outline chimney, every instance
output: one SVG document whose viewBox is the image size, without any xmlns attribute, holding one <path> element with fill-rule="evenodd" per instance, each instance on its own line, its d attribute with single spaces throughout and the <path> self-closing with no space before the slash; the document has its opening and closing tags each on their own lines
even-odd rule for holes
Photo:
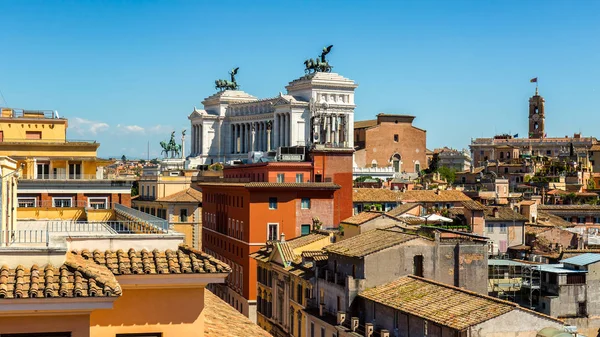
<svg viewBox="0 0 600 337">
<path fill-rule="evenodd" d="M 342 325 L 345 321 L 346 317 L 346 313 L 342 311 L 338 311 L 337 316 L 337 325 Z"/>
<path fill-rule="evenodd" d="M 280 242 L 285 242 L 285 234 L 282 232 L 280 236 Z"/>
<path fill-rule="evenodd" d="M 355 333 L 359 325 L 359 318 L 357 317 L 352 317 L 351 320 L 351 330 Z"/>
<path fill-rule="evenodd" d="M 319 316 L 322 317 L 324 313 L 324 310 L 325 304 L 319 304 Z"/>
<path fill-rule="evenodd" d="M 365 326 L 365 330 L 364 337 L 372 337 L 373 335 L 374 327 L 372 323 L 366 323 Z"/>
<path fill-rule="evenodd" d="M 390 337 L 390 332 L 388 330 L 384 329 L 383 329 L 381 330 L 380 331 L 380 337 Z"/>
<path fill-rule="evenodd" d="M 493 210 L 493 216 L 494 218 L 498 218 L 499 216 L 499 212 L 497 207 L 494 207 Z"/>
</svg>

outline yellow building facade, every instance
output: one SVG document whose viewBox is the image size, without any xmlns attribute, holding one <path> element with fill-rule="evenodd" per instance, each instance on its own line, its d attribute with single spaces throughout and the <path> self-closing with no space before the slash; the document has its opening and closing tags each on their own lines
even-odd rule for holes
<svg viewBox="0 0 600 337">
<path fill-rule="evenodd" d="M 19 208 L 68 208 L 91 209 L 110 209 L 113 204 L 119 203 L 129 207 L 131 203 L 131 181 L 104 179 L 104 167 L 113 162 L 98 158 L 97 153 L 100 144 L 93 140 L 72 140 L 67 137 L 68 119 L 60 117 L 56 111 L 42 110 L 28 110 L 8 108 L 0 108 L 0 156 L 7 156 L 14 160 L 20 171 L 18 195 L 17 200 Z"/>
<path fill-rule="evenodd" d="M 313 288 L 311 280 L 314 276 L 312 269 L 314 265 L 320 261 L 326 261 L 326 256 L 320 249 L 332 243 L 335 237 L 333 233 L 323 232 L 315 232 L 285 242 L 284 236 L 281 240 L 272 242 L 251 256 L 257 261 L 258 296 L 257 294 L 257 324 L 274 336 L 281 336 L 308 337 L 306 308 L 309 300 L 312 296 Z"/>
</svg>

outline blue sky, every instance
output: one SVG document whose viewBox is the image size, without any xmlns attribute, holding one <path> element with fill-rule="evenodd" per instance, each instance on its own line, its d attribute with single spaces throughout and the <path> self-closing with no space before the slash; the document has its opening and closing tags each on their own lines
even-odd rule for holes
<svg viewBox="0 0 600 337">
<path fill-rule="evenodd" d="M 415 125 L 427 130 L 427 146 L 431 149 L 442 146 L 467 147 L 471 138 L 503 133 L 527 135 L 527 99 L 535 92 L 529 78 L 539 77 L 540 92 L 546 99 L 546 125 L 548 136 L 563 136 L 577 132 L 598 137 L 600 88 L 597 83 L 600 73 L 600 1 L 448 1 L 142 1 L 0 1 L 2 27 L 0 31 L 0 89 L 5 99 L 0 105 L 30 109 L 53 109 L 69 119 L 69 138 L 99 140 L 101 156 L 146 157 L 148 140 L 151 145 L 150 157 L 158 156 L 160 141 L 167 139 L 171 131 L 189 128 L 188 114 L 214 91 L 214 79 L 225 78 L 232 67 L 240 66 L 238 78 L 242 90 L 259 97 L 273 97 L 289 82 L 303 75 L 303 60 L 316 56 L 324 45 L 334 44 L 329 59 L 335 71 L 358 82 L 356 120 L 370 119 L 380 112 L 416 115 Z"/>
</svg>

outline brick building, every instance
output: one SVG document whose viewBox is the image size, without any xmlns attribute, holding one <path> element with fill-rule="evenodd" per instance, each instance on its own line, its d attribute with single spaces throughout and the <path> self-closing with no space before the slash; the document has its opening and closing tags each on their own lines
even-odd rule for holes
<svg viewBox="0 0 600 337">
<path fill-rule="evenodd" d="M 376 120 L 356 121 L 354 125 L 355 163 L 358 168 L 380 168 L 391 167 L 395 173 L 417 173 L 427 167 L 426 148 L 426 131 L 412 125 L 415 116 L 379 113 Z"/>
<path fill-rule="evenodd" d="M 277 240 L 283 233 L 290 239 L 307 234 L 318 227 L 331 228 L 337 227 L 342 220 L 352 215 L 352 149 L 316 148 L 311 150 L 305 161 L 293 162 L 264 162 L 224 167 L 223 182 L 200 182 L 199 186 L 203 193 L 202 221 L 203 225 L 203 250 L 208 253 L 225 261 L 232 266 L 232 273 L 227 282 L 227 286 L 214 286 L 215 293 L 253 320 L 256 316 L 256 281 L 256 261 L 249 255 L 259 250 L 268 241 Z"/>
</svg>

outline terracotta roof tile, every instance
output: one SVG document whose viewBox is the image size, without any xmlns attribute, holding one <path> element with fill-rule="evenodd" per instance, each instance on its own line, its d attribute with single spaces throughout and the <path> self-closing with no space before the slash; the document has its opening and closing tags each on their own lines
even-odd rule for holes
<svg viewBox="0 0 600 337">
<path fill-rule="evenodd" d="M 365 211 L 355 215 L 342 221 L 342 223 L 350 224 L 355 225 L 360 225 L 365 223 L 378 217 L 383 216 L 384 213 L 380 212 Z"/>
<path fill-rule="evenodd" d="M 470 198 L 461 191 L 455 190 L 412 190 L 401 193 L 401 200 L 405 201 L 414 202 L 451 202 L 468 201 L 473 200 Z"/>
<path fill-rule="evenodd" d="M 369 188 L 354 188 L 353 191 L 353 202 L 400 202 L 400 192 L 389 190 L 391 189 Z"/>
<path fill-rule="evenodd" d="M 75 297 L 116 297 L 121 295 L 122 291 L 113 274 L 105 267 L 90 263 L 78 257 L 68 254 L 66 261 L 62 266 L 57 267 L 50 265 L 42 267 L 34 265 L 29 268 L 20 265 L 13 269 L 4 266 L 0 267 L 0 298 L 42 298 Z"/>
<path fill-rule="evenodd" d="M 485 206 L 479 202 L 477 201 L 472 200 L 468 200 L 466 201 L 462 201 L 462 203 L 463 207 L 469 210 L 474 211 L 483 211 L 485 208 Z"/>
<path fill-rule="evenodd" d="M 401 215 L 418 206 L 420 205 L 417 203 L 406 203 L 398 206 L 387 212 L 386 214 L 395 217 Z"/>
<path fill-rule="evenodd" d="M 249 336 L 258 337 L 269 337 L 273 336 L 251 321 L 247 317 L 240 313 L 234 308 L 208 290 L 204 290 L 204 308 L 203 312 L 204 320 L 204 337 L 222 337 L 226 336 L 235 337 L 245 337 Z"/>
<path fill-rule="evenodd" d="M 297 237 L 293 239 L 287 241 L 287 242 L 293 250 L 294 249 L 300 248 L 307 245 L 322 239 L 329 237 L 329 235 L 322 232 L 314 232 L 314 231 L 309 234 Z"/>
<path fill-rule="evenodd" d="M 355 257 L 363 257 L 384 249 L 395 246 L 417 238 L 419 236 L 403 233 L 401 229 L 397 227 L 391 227 L 384 229 L 377 229 L 369 231 L 331 245 L 324 247 L 324 250 L 330 253 L 346 256 Z"/>
<path fill-rule="evenodd" d="M 365 120 L 363 121 L 355 121 L 354 124 L 354 129 L 358 129 L 363 128 L 372 127 L 377 125 L 377 120 Z"/>
<path fill-rule="evenodd" d="M 198 203 L 202 202 L 202 192 L 199 191 L 193 188 L 189 188 L 179 192 L 157 199 L 157 201 L 166 202 L 172 202 L 193 203 Z"/>
<path fill-rule="evenodd" d="M 72 254 L 80 256 L 95 263 L 106 267 L 115 275 L 144 274 L 171 274 L 194 273 L 227 273 L 231 272 L 230 266 L 216 259 L 211 256 L 186 246 L 180 246 L 178 250 L 155 250 L 151 251 L 145 250 L 137 251 L 133 249 L 126 251 L 122 250 L 112 251 L 111 250 L 103 251 L 95 250 L 91 252 L 87 250 L 77 251 L 72 251 Z"/>
<path fill-rule="evenodd" d="M 536 220 L 538 225 L 557 227 L 572 227 L 574 226 L 571 222 L 567 221 L 560 217 L 544 211 L 539 211 L 538 210 L 537 215 L 538 216 Z"/>
<path fill-rule="evenodd" d="M 311 259 L 315 261 L 323 261 L 328 259 L 328 258 L 327 254 L 323 251 L 303 251 L 301 255 L 306 258 Z"/>
<path fill-rule="evenodd" d="M 486 221 L 527 221 L 528 219 L 519 213 L 515 212 L 514 210 L 509 207 L 495 206 L 486 206 L 484 212 L 484 217 Z M 494 216 L 494 209 L 497 209 L 497 216 Z"/>
<path fill-rule="evenodd" d="M 392 282 L 363 291 L 359 296 L 375 302 L 453 329 L 461 331 L 514 310 L 521 310 L 546 319 L 563 323 L 560 320 L 522 308 L 516 304 L 444 284 L 411 275 L 403 277 Z"/>
</svg>

